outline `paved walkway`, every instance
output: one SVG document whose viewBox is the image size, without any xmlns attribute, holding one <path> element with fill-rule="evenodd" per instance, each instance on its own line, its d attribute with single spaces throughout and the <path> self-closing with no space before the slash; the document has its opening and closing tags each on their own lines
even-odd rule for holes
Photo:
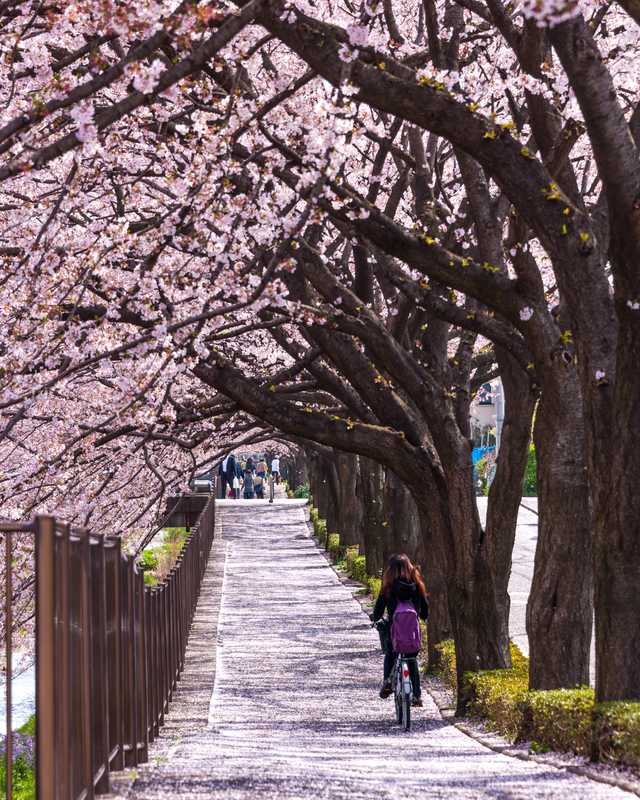
<svg viewBox="0 0 640 800">
<path fill-rule="evenodd" d="M 196 656 L 184 677 L 168 720 L 175 716 L 140 773 L 131 796 L 136 800 L 167 798 L 198 800 L 221 798 L 226 800 L 335 798 L 355 800 L 413 797 L 472 799 L 567 798 L 631 798 L 626 792 L 544 765 L 522 761 L 492 752 L 442 719 L 430 697 L 415 714 L 414 729 L 406 735 L 394 724 L 392 700 L 382 701 L 376 696 L 382 666 L 376 635 L 351 592 L 339 580 L 309 536 L 301 502 L 278 500 L 275 504 L 225 501 L 217 506 L 223 533 L 224 566 L 215 667 L 215 683 L 206 721 L 205 691 L 212 683 L 215 617 L 209 616 L 206 636 L 211 645 L 207 650 L 192 636 Z M 203 608 L 215 611 L 219 580 L 208 579 L 202 599 Z M 209 568 L 213 576 L 220 573 L 220 558 Z M 198 611 L 199 630 L 206 618 Z M 180 710 L 186 703 L 189 713 Z"/>
</svg>

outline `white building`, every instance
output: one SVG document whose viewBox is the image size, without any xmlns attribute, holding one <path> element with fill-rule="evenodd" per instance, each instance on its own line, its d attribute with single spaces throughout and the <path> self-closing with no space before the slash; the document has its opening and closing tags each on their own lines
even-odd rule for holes
<svg viewBox="0 0 640 800">
<path fill-rule="evenodd" d="M 498 450 L 504 415 L 504 399 L 501 381 L 497 379 L 482 386 L 472 403 L 470 411 L 471 433 L 474 448 L 495 446 Z"/>
</svg>

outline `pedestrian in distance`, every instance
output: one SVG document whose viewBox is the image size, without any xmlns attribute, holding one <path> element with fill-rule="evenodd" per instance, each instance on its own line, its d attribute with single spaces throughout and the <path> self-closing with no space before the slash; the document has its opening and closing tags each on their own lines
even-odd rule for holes
<svg viewBox="0 0 640 800">
<path fill-rule="evenodd" d="M 408 663 L 413 687 L 413 705 L 422 706 L 419 670 L 416 658 L 420 649 L 421 635 L 418 618 L 427 621 L 429 610 L 426 591 L 420 568 L 412 563 L 406 554 L 391 555 L 383 574 L 381 590 L 375 604 L 372 617 L 374 622 L 382 619 L 386 609 L 390 626 L 390 635 L 385 652 L 382 686 L 379 693 L 381 698 L 386 698 L 392 693 L 391 676 L 397 655 L 392 646 L 393 639 L 398 637 L 415 643 L 415 649 L 402 653 L 410 659 Z"/>
<path fill-rule="evenodd" d="M 233 490 L 233 481 L 236 474 L 236 468 L 237 466 L 235 457 L 233 453 L 231 453 L 227 456 L 225 469 L 226 475 L 226 482 L 229 487 Z"/>
<path fill-rule="evenodd" d="M 244 472 L 243 485 L 243 496 L 245 500 L 254 498 L 254 479 L 253 475 L 252 470 L 247 467 Z"/>
<path fill-rule="evenodd" d="M 277 455 L 272 459 L 271 468 L 271 473 L 276 483 L 278 484 L 280 480 L 280 460 Z"/>
<path fill-rule="evenodd" d="M 220 463 L 218 468 L 218 472 L 221 488 L 221 497 L 223 500 L 226 496 L 228 483 L 227 476 L 227 464 L 230 456 L 228 454 Z"/>
<path fill-rule="evenodd" d="M 254 487 L 256 499 L 264 499 L 264 477 L 258 472 L 254 477 Z"/>
<path fill-rule="evenodd" d="M 239 499 L 240 495 L 240 480 L 239 475 L 235 474 L 232 480 L 233 496 L 234 499 Z"/>
<path fill-rule="evenodd" d="M 249 456 L 245 465 L 245 470 L 250 470 L 253 474 L 255 471 L 255 466 L 253 456 Z"/>
<path fill-rule="evenodd" d="M 260 457 L 256 465 L 256 474 L 263 478 L 266 478 L 268 468 L 265 459 L 262 457 Z"/>
</svg>

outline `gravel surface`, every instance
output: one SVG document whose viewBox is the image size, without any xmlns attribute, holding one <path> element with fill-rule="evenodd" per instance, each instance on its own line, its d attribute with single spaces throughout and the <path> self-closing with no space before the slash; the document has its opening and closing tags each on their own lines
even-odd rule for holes
<svg viewBox="0 0 640 800">
<path fill-rule="evenodd" d="M 224 501 L 217 508 L 222 527 L 225 562 L 216 650 L 216 579 L 208 580 L 202 600 L 210 616 L 197 611 L 200 634 L 191 638 L 192 669 L 185 674 L 172 708 L 166 733 L 151 751 L 151 762 L 142 768 L 128 797 L 141 800 L 158 798 L 248 800 L 255 798 L 390 798 L 423 796 L 464 800 L 480 798 L 629 798 L 633 795 L 550 766 L 511 758 L 490 750 L 443 719 L 431 697 L 425 695 L 425 708 L 415 709 L 413 731 L 406 735 L 393 722 L 393 702 L 377 698 L 382 663 L 376 634 L 349 588 L 341 583 L 308 534 L 302 502 L 277 500 L 276 504 Z M 204 702 L 214 672 L 211 649 L 215 655 L 215 684 L 208 712 Z M 219 573 L 222 556 L 213 560 L 209 571 Z M 203 630 L 210 647 L 203 647 Z M 186 701 L 190 713 L 180 710 Z"/>
</svg>

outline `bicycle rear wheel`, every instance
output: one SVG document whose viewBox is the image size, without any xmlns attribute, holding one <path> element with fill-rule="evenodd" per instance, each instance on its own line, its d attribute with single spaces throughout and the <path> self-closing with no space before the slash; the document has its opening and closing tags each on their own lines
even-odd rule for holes
<svg viewBox="0 0 640 800">
<path fill-rule="evenodd" d="M 403 725 L 403 705 L 401 696 L 396 692 L 394 693 L 396 716 L 396 720 L 399 725 Z"/>
<path fill-rule="evenodd" d="M 403 725 L 405 731 L 409 731 L 411 726 L 411 698 L 409 694 L 403 694 L 402 703 L 402 712 L 403 718 L 401 722 Z"/>
</svg>

